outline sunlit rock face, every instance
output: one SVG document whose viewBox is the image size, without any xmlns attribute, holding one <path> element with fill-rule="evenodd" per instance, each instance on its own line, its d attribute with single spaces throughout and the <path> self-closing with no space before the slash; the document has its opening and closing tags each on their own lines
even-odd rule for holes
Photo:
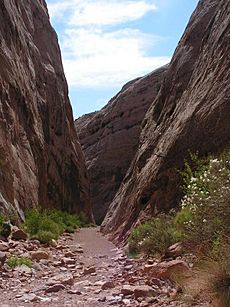
<svg viewBox="0 0 230 307">
<path fill-rule="evenodd" d="M 139 139 L 141 123 L 147 110 L 156 96 L 160 88 L 160 84 L 167 67 L 166 66 L 153 72 L 142 78 L 136 79 L 126 84 L 118 94 L 100 111 L 88 114 L 75 121 L 76 128 L 79 133 L 79 138 L 85 155 L 90 178 L 92 207 L 96 221 L 99 225 L 104 218 L 107 211 L 108 207 L 121 184 L 126 173 L 137 150 Z"/>
<path fill-rule="evenodd" d="M 138 151 L 126 176 L 110 206 L 102 227 L 104 233 L 110 234 L 111 239 L 117 242 L 124 242 L 131 230 L 137 223 L 155 215 L 158 211 L 166 211 L 177 205 L 180 199 L 179 179 L 176 171 L 177 167 L 182 167 L 184 158 L 188 155 L 188 150 L 193 152 L 198 151 L 202 157 L 211 153 L 217 153 L 230 148 L 230 99 L 229 94 L 230 80 L 229 76 L 230 70 L 229 52 L 230 48 L 230 2 L 225 0 L 201 0 L 192 16 L 175 52 L 171 62 L 162 82 L 160 92 L 148 111 L 142 125 L 142 129 Z"/>
<path fill-rule="evenodd" d="M 1 22 L 0 33 L 0 206 L 2 210 L 22 214 L 22 209 L 29 208 L 35 206 L 55 207 L 75 212 L 83 211 L 91 218 L 91 212 L 89 198 L 89 185 L 84 160 L 74 127 L 71 108 L 68 97 L 68 89 L 63 70 L 59 48 L 56 34 L 50 24 L 46 5 L 44 0 L 0 0 L 0 18 Z"/>
</svg>

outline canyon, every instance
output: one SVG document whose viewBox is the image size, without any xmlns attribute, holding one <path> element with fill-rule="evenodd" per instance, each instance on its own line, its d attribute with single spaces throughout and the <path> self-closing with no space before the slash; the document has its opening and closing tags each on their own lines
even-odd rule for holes
<svg viewBox="0 0 230 307">
<path fill-rule="evenodd" d="M 161 213 L 167 213 L 177 208 L 182 200 L 181 177 L 178 171 L 183 169 L 185 160 L 189 161 L 191 152 L 202 158 L 230 151 L 230 39 L 230 2 L 225 0 L 200 0 L 190 20 L 169 64 L 124 85 L 120 92 L 101 110 L 85 115 L 74 121 L 56 33 L 50 23 L 46 2 L 42 0 L 0 0 L 0 245 L 0 300 L 3 307 L 43 305 L 56 306 L 140 306 L 187 307 L 192 305 L 201 307 L 222 306 L 218 296 L 208 291 L 203 291 L 202 278 L 190 285 L 193 295 L 187 296 L 185 288 L 175 281 L 175 273 L 181 278 L 184 272 L 189 279 L 198 258 L 194 251 L 186 253 L 184 241 L 166 245 L 163 254 L 142 254 L 135 258 L 127 243 L 130 234 L 135 227 L 150 219 L 155 222 Z M 218 168 L 219 175 L 225 172 L 226 180 L 221 188 L 214 206 L 229 221 L 228 213 L 219 204 L 224 192 L 227 200 L 225 208 L 229 207 L 229 157 L 222 170 Z M 223 273 L 212 259 L 209 267 L 211 275 L 217 274 L 222 287 L 219 292 L 226 288 L 229 295 L 229 268 Z M 214 230 L 222 229 L 213 242 L 220 255 L 223 224 L 215 214 Z M 29 223 L 23 223 L 26 209 L 40 208 L 61 210 L 36 210 Z M 76 214 L 85 214 L 84 224 L 79 218 L 74 228 L 69 227 Z M 40 229 L 43 237 L 34 237 L 28 226 Z M 168 225 L 165 221 L 162 233 L 153 238 L 157 244 Z M 229 247 L 229 235 L 225 246 L 225 253 Z M 50 230 L 56 231 L 57 237 L 46 237 L 55 233 Z M 208 221 L 202 218 L 202 226 Z M 101 227 L 95 227 L 94 221 Z"/>
<path fill-rule="evenodd" d="M 96 222 L 100 225 L 104 218 L 111 202 L 121 184 L 138 148 L 140 131 L 141 131 L 141 124 L 148 109 L 158 93 L 163 76 L 167 70 L 167 65 L 141 78 L 136 79 L 124 85 L 120 92 L 113 98 L 109 102 L 102 110 L 85 115 L 76 120 L 75 124 L 79 139 L 86 158 L 86 163 L 90 179 L 90 192 L 93 212 Z"/>
</svg>

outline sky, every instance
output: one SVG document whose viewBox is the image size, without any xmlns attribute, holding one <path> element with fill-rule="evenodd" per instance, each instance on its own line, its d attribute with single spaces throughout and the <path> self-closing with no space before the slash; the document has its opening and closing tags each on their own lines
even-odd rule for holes
<svg viewBox="0 0 230 307">
<path fill-rule="evenodd" d="M 64 68 L 69 88 L 69 94 L 73 110 L 74 118 L 93 111 L 101 109 L 121 88 L 125 83 L 133 79 L 144 75 L 169 62 L 186 26 L 191 15 L 199 0 L 47 0 L 51 22 L 57 33 L 61 49 Z"/>
</svg>

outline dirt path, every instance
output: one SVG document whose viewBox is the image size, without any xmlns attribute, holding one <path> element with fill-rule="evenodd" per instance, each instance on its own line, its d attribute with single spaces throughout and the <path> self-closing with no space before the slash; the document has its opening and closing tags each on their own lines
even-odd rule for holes
<svg viewBox="0 0 230 307">
<path fill-rule="evenodd" d="M 19 307 L 34 306 L 69 307 L 75 306 L 79 307 L 122 306 L 138 307 L 157 306 L 183 306 L 177 302 L 173 302 L 170 295 L 175 292 L 173 287 L 169 282 L 154 278 L 152 280 L 139 269 L 140 263 L 125 256 L 121 250 L 117 248 L 100 233 L 97 228 L 86 228 L 72 235 L 66 234 L 59 239 L 57 246 L 49 247 L 45 247 L 34 241 L 22 242 L 12 241 L 7 243 L 0 242 L 0 251 L 4 244 L 8 245 L 7 258 L 11 255 L 26 256 L 35 259 L 32 269 L 22 266 L 12 270 L 5 263 L 0 270 L 0 307 L 8 307 L 15 306 Z"/>
<path fill-rule="evenodd" d="M 42 259 L 36 262 L 32 270 L 25 268 L 13 270 L 9 269 L 5 266 L 2 270 L 0 277 L 0 307 L 15 306 L 107 306 L 107 302 L 105 302 L 105 296 L 112 294 L 113 290 L 101 290 L 103 284 L 115 278 L 121 271 L 121 264 L 115 261 L 122 256 L 122 252 L 100 234 L 96 228 L 87 228 L 81 230 L 73 235 L 65 235 L 61 237 L 56 247 L 51 247 L 43 248 L 36 243 L 10 242 L 8 252 L 12 255 L 25 255 L 30 256 L 38 250 L 42 250 L 49 255 L 49 259 Z M 48 293 L 52 278 L 59 276 L 55 284 L 64 286 L 57 292 L 52 292 Z M 116 286 L 108 283 L 108 287 L 112 287 Z"/>
</svg>

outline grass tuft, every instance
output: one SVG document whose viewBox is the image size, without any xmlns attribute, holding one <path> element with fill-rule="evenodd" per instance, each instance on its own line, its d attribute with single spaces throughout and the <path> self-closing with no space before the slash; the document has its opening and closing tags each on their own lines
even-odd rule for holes
<svg viewBox="0 0 230 307">
<path fill-rule="evenodd" d="M 30 268 L 32 268 L 33 263 L 29 258 L 22 256 L 23 257 L 12 256 L 7 260 L 7 264 L 12 268 L 14 268 L 18 266 L 25 265 L 29 267 Z"/>
</svg>

